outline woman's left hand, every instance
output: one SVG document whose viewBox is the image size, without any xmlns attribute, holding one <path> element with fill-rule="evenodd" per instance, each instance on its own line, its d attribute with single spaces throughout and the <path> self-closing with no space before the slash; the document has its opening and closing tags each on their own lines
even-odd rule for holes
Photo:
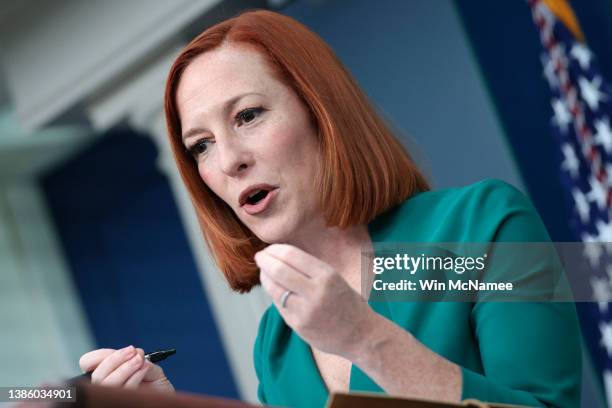
<svg viewBox="0 0 612 408">
<path fill-rule="evenodd" d="M 255 260 L 260 269 L 260 280 L 264 289 L 272 298 L 284 321 L 310 345 L 321 351 L 338 355 L 350 359 L 359 353 L 360 343 L 372 329 L 376 315 L 369 306 L 330 265 L 294 246 L 286 244 L 272 244 L 255 255 Z M 287 290 L 291 291 L 283 307 L 281 303 L 282 296 Z"/>
</svg>

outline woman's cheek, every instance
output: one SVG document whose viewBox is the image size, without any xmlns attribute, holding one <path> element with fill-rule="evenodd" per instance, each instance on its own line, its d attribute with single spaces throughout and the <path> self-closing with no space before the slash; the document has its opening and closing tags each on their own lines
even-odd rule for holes
<svg viewBox="0 0 612 408">
<path fill-rule="evenodd" d="M 281 149 L 284 151 L 294 151 L 301 143 L 301 137 L 299 129 L 294 129 L 290 128 L 280 130 L 275 138 L 277 141 L 276 145 L 279 150 Z"/>
<path fill-rule="evenodd" d="M 200 176 L 200 177 L 204 182 L 206 184 L 209 186 L 210 186 L 210 178 L 209 171 L 203 165 L 199 164 L 198 167 L 198 172 Z"/>
<path fill-rule="evenodd" d="M 217 181 L 213 170 L 209 169 L 202 165 L 198 165 L 198 170 L 200 177 L 205 184 L 218 196 L 225 200 L 222 195 L 219 187 L 219 183 L 215 181 Z"/>
</svg>

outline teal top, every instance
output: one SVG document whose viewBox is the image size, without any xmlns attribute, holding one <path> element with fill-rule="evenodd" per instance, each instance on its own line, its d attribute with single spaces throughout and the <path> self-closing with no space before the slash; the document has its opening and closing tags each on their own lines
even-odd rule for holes
<svg viewBox="0 0 612 408">
<path fill-rule="evenodd" d="M 480 302 L 369 302 L 373 310 L 407 330 L 430 349 L 462 367 L 462 399 L 474 398 L 484 401 L 533 406 L 579 407 L 580 403 L 581 369 L 580 331 L 574 303 L 569 302 Z M 466 187 L 418 193 L 400 205 L 376 218 L 368 227 L 373 242 L 546 242 L 550 239 L 541 220 L 527 198 L 515 188 L 505 182 L 488 179 Z M 273 304 L 262 317 L 254 348 L 254 363 L 259 382 L 258 395 L 261 403 L 291 407 L 324 407 L 329 393 L 318 370 L 309 345 L 287 326 Z M 349 391 L 385 392 L 376 383 L 353 364 L 350 373 Z M 524 271 L 535 274 L 539 271 Z"/>
</svg>

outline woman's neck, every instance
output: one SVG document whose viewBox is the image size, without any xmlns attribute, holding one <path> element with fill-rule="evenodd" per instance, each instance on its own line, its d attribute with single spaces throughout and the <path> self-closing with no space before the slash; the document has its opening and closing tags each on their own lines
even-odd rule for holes
<svg viewBox="0 0 612 408">
<path fill-rule="evenodd" d="M 343 229 L 325 226 L 325 222 L 322 220 L 303 229 L 301 233 L 288 243 L 296 246 L 332 266 L 356 291 L 360 291 L 361 281 L 361 254 L 363 249 L 370 249 L 371 243 L 367 225 L 354 226 Z"/>
</svg>

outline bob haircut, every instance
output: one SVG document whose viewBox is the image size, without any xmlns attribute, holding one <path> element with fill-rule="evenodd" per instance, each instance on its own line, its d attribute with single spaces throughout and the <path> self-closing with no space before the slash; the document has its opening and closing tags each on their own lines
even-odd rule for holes
<svg viewBox="0 0 612 408">
<path fill-rule="evenodd" d="M 257 10 L 246 12 L 212 26 L 196 37 L 184 48 L 171 67 L 166 84 L 164 105 L 169 139 L 178 168 L 195 208 L 200 226 L 215 261 L 234 291 L 246 292 L 259 283 L 259 274 L 253 255 L 267 245 L 252 233 L 238 218 L 230 207 L 208 188 L 202 180 L 192 157 L 186 153 L 182 140 L 182 130 L 175 98 L 179 82 L 185 69 L 195 58 L 224 44 L 239 44 L 253 48 L 263 55 L 277 79 L 296 92 L 308 109 L 316 129 L 322 164 L 317 171 L 315 192 L 319 197 L 327 225 L 341 228 L 368 223 L 380 214 L 404 201 L 416 192 L 429 190 L 429 185 L 399 141 L 394 137 L 390 127 L 379 115 L 346 69 L 322 39 L 296 20 L 268 10 Z"/>
</svg>

